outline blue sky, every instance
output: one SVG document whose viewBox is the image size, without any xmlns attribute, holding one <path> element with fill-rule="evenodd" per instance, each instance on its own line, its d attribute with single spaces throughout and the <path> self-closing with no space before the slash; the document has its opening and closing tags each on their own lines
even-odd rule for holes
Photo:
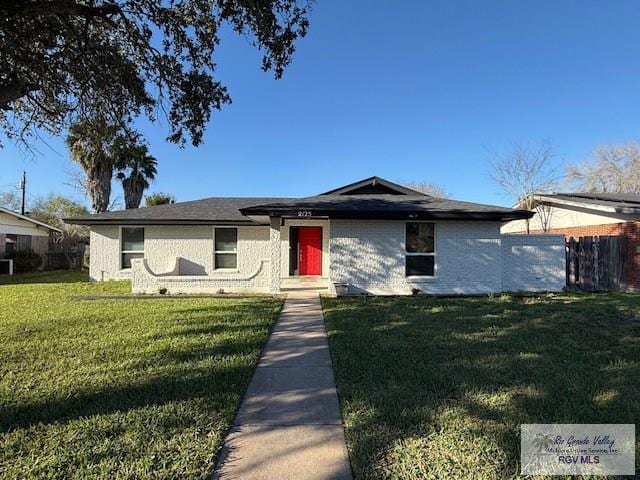
<svg viewBox="0 0 640 480">
<path fill-rule="evenodd" d="M 212 118 L 202 147 L 181 149 L 165 142 L 166 124 L 139 124 L 159 162 L 159 176 L 150 190 L 172 192 L 180 201 L 210 196 L 299 196 L 317 193 L 374 174 L 398 181 L 427 181 L 441 184 L 458 199 L 498 204 L 510 203 L 489 180 L 488 152 L 506 148 L 509 141 L 539 142 L 548 137 L 557 145 L 558 164 L 583 160 L 597 144 L 637 140 L 640 109 L 640 5 L 637 1 L 418 1 L 412 2 L 319 0 L 314 7 L 309 35 L 299 43 L 293 63 L 279 82 L 259 68 L 259 55 L 244 39 L 227 34 L 218 53 L 219 78 L 228 85 L 234 102 Z M 53 192 L 82 197 L 66 184 L 71 166 L 62 138 L 47 138 L 36 155 L 27 155 L 9 145 L 1 151 L 0 191 L 11 187 L 26 168 L 29 179 L 28 198 Z M 119 186 L 114 183 L 114 196 L 122 196 Z"/>
</svg>

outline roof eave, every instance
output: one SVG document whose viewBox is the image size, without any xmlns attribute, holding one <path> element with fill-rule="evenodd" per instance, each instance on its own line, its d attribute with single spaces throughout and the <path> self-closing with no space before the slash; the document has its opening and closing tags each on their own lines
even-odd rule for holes
<svg viewBox="0 0 640 480">
<path fill-rule="evenodd" d="M 143 226 L 147 225 L 152 226 L 175 225 L 191 226 L 206 225 L 254 225 L 258 224 L 250 219 L 244 220 L 225 220 L 203 219 L 135 219 L 128 218 L 126 219 L 103 219 L 77 217 L 62 219 L 66 223 L 80 225 L 128 225 Z"/>
<path fill-rule="evenodd" d="M 578 198 L 575 200 L 570 200 L 554 196 L 538 195 L 534 198 L 539 202 L 559 206 L 567 206 L 607 213 L 614 213 L 636 215 L 640 215 L 640 208 L 628 207 L 618 207 L 610 205 L 605 205 L 594 203 L 587 203 L 582 201 Z"/>
<path fill-rule="evenodd" d="M 472 212 L 450 211 L 439 212 L 427 211 L 377 211 L 373 210 L 365 211 L 361 210 L 353 211 L 339 211 L 327 209 L 305 209 L 305 218 L 322 217 L 337 219 L 354 219 L 407 220 L 481 220 L 508 221 L 531 218 L 535 213 L 527 210 L 515 210 L 507 212 L 492 211 L 482 212 Z M 264 215 L 272 217 L 299 217 L 300 209 L 279 209 L 257 208 L 251 207 L 240 211 L 244 215 Z"/>
</svg>

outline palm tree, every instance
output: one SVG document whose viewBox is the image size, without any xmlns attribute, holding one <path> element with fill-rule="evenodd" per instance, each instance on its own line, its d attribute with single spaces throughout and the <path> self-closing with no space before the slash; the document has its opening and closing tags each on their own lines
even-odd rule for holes
<svg viewBox="0 0 640 480">
<path fill-rule="evenodd" d="M 111 189 L 111 182 L 115 165 L 112 146 L 116 135 L 117 129 L 101 119 L 85 119 L 71 125 L 66 141 L 72 160 L 79 164 L 84 173 L 84 189 L 91 200 L 94 211 L 98 213 L 108 211 Z"/>
<path fill-rule="evenodd" d="M 117 163 L 116 167 L 119 171 L 116 176 L 122 183 L 125 200 L 125 209 L 131 209 L 138 208 L 142 200 L 144 192 L 149 186 L 149 182 L 154 179 L 157 173 L 157 159 L 149 154 L 147 146 L 139 142 L 139 137 L 135 137 L 122 140 L 117 149 Z"/>
<path fill-rule="evenodd" d="M 538 453 L 540 453 L 544 450 L 548 449 L 553 445 L 553 441 L 550 434 L 537 433 L 532 443 L 536 448 Z"/>
</svg>

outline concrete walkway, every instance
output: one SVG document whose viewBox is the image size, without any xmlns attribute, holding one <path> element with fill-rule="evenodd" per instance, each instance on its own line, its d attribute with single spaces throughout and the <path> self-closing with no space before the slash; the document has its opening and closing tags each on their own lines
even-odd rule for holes
<svg viewBox="0 0 640 480">
<path fill-rule="evenodd" d="M 328 345 L 318 294 L 306 292 L 293 292 L 288 295 L 282 312 L 267 343 L 234 423 L 234 426 L 226 441 L 213 479 L 272 480 L 286 479 L 307 480 L 351 480 L 351 476 Z"/>
</svg>

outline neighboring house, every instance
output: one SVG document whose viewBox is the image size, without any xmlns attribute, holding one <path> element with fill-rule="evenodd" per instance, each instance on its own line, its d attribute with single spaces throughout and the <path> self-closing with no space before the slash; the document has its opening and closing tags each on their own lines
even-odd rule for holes
<svg viewBox="0 0 640 480">
<path fill-rule="evenodd" d="M 30 249 L 42 256 L 44 261 L 46 260 L 45 256 L 48 251 L 50 234 L 53 232 L 62 233 L 59 229 L 45 223 L 36 220 L 28 216 L 19 214 L 10 210 L 0 207 L 0 258 L 6 257 L 16 251 Z"/>
<path fill-rule="evenodd" d="M 566 237 L 599 236 L 614 235 L 627 237 L 627 258 L 630 259 L 626 269 L 627 286 L 632 289 L 640 289 L 640 194 L 592 193 L 556 193 L 534 195 L 535 205 L 534 216 L 528 221 L 529 225 L 527 230 L 527 220 L 520 220 L 507 223 L 502 229 L 502 233 L 541 233 L 562 234 Z"/>
<path fill-rule="evenodd" d="M 170 293 L 189 292 L 248 291 L 277 292 L 285 288 L 318 287 L 333 291 L 335 283 L 347 284 L 351 293 L 410 294 L 413 289 L 432 294 L 476 294 L 514 290 L 560 290 L 565 284 L 564 247 L 562 236 L 506 236 L 500 234 L 500 226 L 506 221 L 529 218 L 531 212 L 432 197 L 377 177 L 372 177 L 316 196 L 301 198 L 215 198 L 98 214 L 64 221 L 91 226 L 90 277 L 95 280 L 131 278 L 133 291 L 152 293 L 165 287 Z"/>
</svg>

